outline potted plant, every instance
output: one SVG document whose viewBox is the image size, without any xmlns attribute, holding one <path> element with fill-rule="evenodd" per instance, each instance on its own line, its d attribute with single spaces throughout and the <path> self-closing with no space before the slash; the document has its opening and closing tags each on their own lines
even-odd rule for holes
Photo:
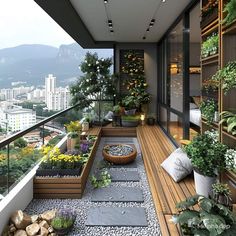
<svg viewBox="0 0 236 236">
<path fill-rule="evenodd" d="M 56 215 L 53 219 L 51 223 L 51 225 L 53 228 L 56 234 L 60 236 L 61 235 L 67 235 L 72 229 L 76 218 L 76 214 L 75 211 L 68 209 L 59 209 L 61 210 L 57 210 Z"/>
<path fill-rule="evenodd" d="M 82 129 L 82 127 L 79 121 L 72 121 L 68 124 L 64 126 L 66 126 L 67 133 L 68 131 L 67 146 L 67 150 L 71 150 L 75 149 L 76 144 L 78 144 L 80 140 L 80 136 Z"/>
<path fill-rule="evenodd" d="M 210 23 L 215 19 L 217 18 L 218 14 L 218 1 L 220 0 L 210 0 L 203 6 L 202 11 L 202 15 L 201 13 L 202 18 L 201 23 L 201 28 L 203 28 Z"/>
<path fill-rule="evenodd" d="M 225 155 L 227 148 L 227 146 L 223 144 L 218 141 L 218 134 L 214 131 L 207 131 L 200 135 L 195 136 L 191 142 L 183 148 L 191 160 L 193 166 L 194 172 L 194 176 L 195 186 L 197 194 L 207 197 L 212 193 L 212 184 L 216 182 L 216 179 L 219 173 L 220 172 L 227 168 L 226 167 Z"/>
<path fill-rule="evenodd" d="M 140 104 L 136 96 L 132 95 L 128 95 L 123 98 L 122 103 L 125 108 L 125 114 L 128 115 L 135 115 L 136 111 Z"/>
<path fill-rule="evenodd" d="M 215 235 L 213 236 L 222 235 L 220 236 L 235 235 L 236 233 L 236 214 L 224 206 L 215 202 L 216 201 L 200 196 L 193 196 L 188 198 L 184 201 L 177 204 L 176 207 L 178 209 L 178 213 L 172 217 L 172 221 L 176 224 L 180 225 L 183 235 L 189 235 L 187 236 L 193 235 L 206 236 Z M 198 204 L 200 209 L 196 210 L 196 208 L 192 208 Z"/>
<path fill-rule="evenodd" d="M 215 116 L 216 111 L 217 113 L 218 108 L 216 102 L 212 99 L 207 99 L 209 100 L 202 101 L 200 104 L 200 109 L 202 117 L 206 119 L 207 124 L 210 125 L 213 123 Z"/>
<path fill-rule="evenodd" d="M 227 131 L 228 133 L 232 133 L 232 135 L 236 135 L 236 114 L 232 112 L 228 111 L 224 111 L 219 115 L 221 115 L 221 119 L 220 124 L 226 125 L 227 127 Z"/>
<path fill-rule="evenodd" d="M 214 33 L 206 39 L 202 44 L 201 48 L 201 52 L 202 58 L 206 58 L 206 57 L 214 55 L 218 53 L 219 37 L 216 33 Z"/>
<path fill-rule="evenodd" d="M 236 0 L 230 0 L 225 6 L 223 12 L 227 14 L 223 21 L 223 23 L 227 26 L 228 26 L 235 21 L 236 17 Z"/>
<path fill-rule="evenodd" d="M 223 183 L 216 183 L 212 185 L 213 189 L 213 192 L 212 197 L 215 202 L 223 205 L 231 210 L 232 210 L 232 199 L 230 197 L 230 193 L 231 193 L 228 185 Z"/>
<path fill-rule="evenodd" d="M 155 125 L 155 116 L 150 114 L 150 115 L 147 116 L 147 124 L 152 126 Z"/>
</svg>

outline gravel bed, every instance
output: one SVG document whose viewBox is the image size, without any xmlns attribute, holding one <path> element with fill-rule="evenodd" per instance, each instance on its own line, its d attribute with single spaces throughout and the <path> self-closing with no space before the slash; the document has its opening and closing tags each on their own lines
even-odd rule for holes
<svg viewBox="0 0 236 236">
<path fill-rule="evenodd" d="M 77 211 L 77 216 L 75 224 L 74 229 L 68 236 L 77 236 L 75 235 L 84 236 L 156 236 L 160 235 L 160 229 L 154 206 L 147 179 L 143 163 L 140 152 L 140 149 L 136 138 L 122 138 L 122 143 L 126 142 L 130 144 L 135 144 L 138 154 L 136 161 L 137 163 L 137 168 L 129 168 L 128 171 L 134 171 L 138 170 L 140 177 L 140 182 L 119 182 L 111 183 L 110 187 L 111 186 L 136 187 L 140 187 L 142 189 L 144 197 L 144 203 L 127 202 L 129 203 L 100 202 L 96 203 L 90 201 L 93 189 L 89 181 L 88 182 L 82 199 L 34 199 L 29 205 L 26 209 L 26 212 L 30 214 L 38 214 L 46 210 L 58 208 L 69 208 L 73 209 Z M 145 207 L 148 224 L 148 227 L 102 227 L 98 226 L 92 227 L 85 226 L 85 223 L 87 216 L 88 209 L 94 207 L 100 207 L 98 206 L 109 207 Z M 93 173 L 95 171 L 100 160 L 102 160 L 102 150 L 105 144 L 115 143 L 119 143 L 120 138 L 102 138 L 97 151 L 95 161 L 91 172 Z M 124 171 L 128 169 L 126 169 L 122 168 L 118 171 Z"/>
</svg>

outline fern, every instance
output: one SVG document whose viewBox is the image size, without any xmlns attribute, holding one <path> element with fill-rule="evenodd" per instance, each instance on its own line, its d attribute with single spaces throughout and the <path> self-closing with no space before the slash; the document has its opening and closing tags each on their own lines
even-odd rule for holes
<svg viewBox="0 0 236 236">
<path fill-rule="evenodd" d="M 223 12 L 226 13 L 227 13 L 227 15 L 224 20 L 223 23 L 225 23 L 227 26 L 231 24 L 236 18 L 236 0 L 230 0 L 226 5 Z"/>
</svg>

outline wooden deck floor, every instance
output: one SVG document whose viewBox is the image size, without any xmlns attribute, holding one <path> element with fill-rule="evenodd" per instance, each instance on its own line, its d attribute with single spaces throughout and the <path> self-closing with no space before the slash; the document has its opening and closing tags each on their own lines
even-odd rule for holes
<svg viewBox="0 0 236 236">
<path fill-rule="evenodd" d="M 176 236 L 181 235 L 178 227 L 175 226 L 170 220 L 172 215 L 176 213 L 176 209 L 175 206 L 177 202 L 185 200 L 187 196 L 188 197 L 195 194 L 194 182 L 192 177 L 188 177 L 179 183 L 175 183 L 171 177 L 166 173 L 160 165 L 170 154 L 175 148 L 168 138 L 163 132 L 160 127 L 156 126 L 139 126 L 137 129 L 137 136 L 139 143 L 141 147 L 143 158 L 150 187 L 152 194 L 155 206 L 157 215 L 159 219 L 161 230 L 163 236 L 169 236 L 167 235 Z"/>
</svg>

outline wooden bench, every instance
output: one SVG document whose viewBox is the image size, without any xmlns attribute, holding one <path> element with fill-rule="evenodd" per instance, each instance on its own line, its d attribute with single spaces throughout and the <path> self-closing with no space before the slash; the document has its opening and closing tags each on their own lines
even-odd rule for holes
<svg viewBox="0 0 236 236">
<path fill-rule="evenodd" d="M 181 235 L 178 227 L 170 221 L 172 215 L 177 212 L 175 206 L 177 202 L 185 200 L 189 196 L 195 195 L 194 181 L 192 176 L 186 178 L 178 183 L 174 182 L 174 181 L 160 165 L 175 149 L 174 145 L 170 141 L 159 126 L 138 126 L 137 129 L 137 136 L 142 152 L 145 167 L 156 210 L 157 215 L 159 220 L 161 231 L 163 236 L 173 235 L 174 236 Z"/>
</svg>

